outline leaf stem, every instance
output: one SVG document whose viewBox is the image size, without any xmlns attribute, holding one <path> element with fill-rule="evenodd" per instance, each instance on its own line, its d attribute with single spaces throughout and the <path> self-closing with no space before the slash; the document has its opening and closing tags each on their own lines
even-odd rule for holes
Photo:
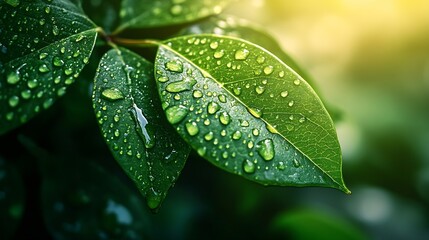
<svg viewBox="0 0 429 240">
<path fill-rule="evenodd" d="M 114 43 L 118 44 L 119 45 L 129 46 L 146 47 L 150 47 L 157 46 L 161 45 L 161 42 L 157 40 L 151 39 L 131 39 L 116 37 L 112 36 L 110 40 Z"/>
</svg>

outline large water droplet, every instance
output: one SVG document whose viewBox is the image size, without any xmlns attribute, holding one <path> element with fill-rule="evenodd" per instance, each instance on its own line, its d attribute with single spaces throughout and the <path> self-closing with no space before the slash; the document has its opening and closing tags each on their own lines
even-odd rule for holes
<svg viewBox="0 0 429 240">
<path fill-rule="evenodd" d="M 263 56 L 258 56 L 257 59 L 256 59 L 259 64 L 261 64 L 265 62 L 265 57 Z"/>
<path fill-rule="evenodd" d="M 229 124 L 231 119 L 229 114 L 226 112 L 222 112 L 219 117 L 219 121 L 224 125 L 228 125 Z"/>
<path fill-rule="evenodd" d="M 59 28 L 55 25 L 53 25 L 52 32 L 55 36 L 59 34 Z"/>
<path fill-rule="evenodd" d="M 215 102 L 210 102 L 207 106 L 207 110 L 209 114 L 214 114 L 220 109 L 220 105 Z"/>
<path fill-rule="evenodd" d="M 54 56 L 53 59 L 53 65 L 59 67 L 64 65 L 64 61 L 57 56 Z"/>
<path fill-rule="evenodd" d="M 214 133 L 212 131 L 208 132 L 206 135 L 205 133 L 204 139 L 207 141 L 211 141 L 214 137 Z"/>
<path fill-rule="evenodd" d="M 27 86 L 31 89 L 32 89 L 38 86 L 38 81 L 35 79 L 31 79 L 33 80 L 30 80 L 27 82 Z"/>
<path fill-rule="evenodd" d="M 20 77 L 18 73 L 16 72 L 12 72 L 8 74 L 7 78 L 7 82 L 10 84 L 16 84 L 20 81 Z"/>
<path fill-rule="evenodd" d="M 134 103 L 133 104 L 132 112 L 133 114 L 133 119 L 135 120 L 136 124 L 136 130 L 138 134 L 143 141 L 145 145 L 146 148 L 150 148 L 154 147 L 155 143 L 155 140 L 153 136 L 154 135 L 152 130 L 151 129 L 148 125 L 148 121 L 146 117 L 144 115 L 142 110 Z"/>
<path fill-rule="evenodd" d="M 66 87 L 62 87 L 57 90 L 57 94 L 59 97 L 63 96 L 66 92 Z"/>
<path fill-rule="evenodd" d="M 159 206 L 161 202 L 161 198 L 160 194 L 156 192 L 153 188 L 150 188 L 147 193 L 146 196 L 146 200 L 147 204 L 150 209 L 155 209 Z"/>
<path fill-rule="evenodd" d="M 171 7 L 170 11 L 172 15 L 178 15 L 182 13 L 183 9 L 184 8 L 180 5 L 175 5 Z"/>
<path fill-rule="evenodd" d="M 301 80 L 298 79 L 294 80 L 294 84 L 298 86 L 299 84 L 300 86 L 300 81 Z"/>
<path fill-rule="evenodd" d="M 203 94 L 200 90 L 194 90 L 193 93 L 193 97 L 196 98 L 200 98 L 204 95 Z"/>
<path fill-rule="evenodd" d="M 272 73 L 274 68 L 272 67 L 274 66 L 266 66 L 263 70 L 266 75 L 268 75 Z"/>
<path fill-rule="evenodd" d="M 249 173 L 249 174 L 254 173 L 256 168 L 255 164 L 251 161 L 246 159 L 247 160 L 243 161 L 243 168 L 244 172 Z"/>
<path fill-rule="evenodd" d="M 215 51 L 213 55 L 214 58 L 219 59 L 223 57 L 225 53 L 225 52 L 222 48 L 222 50 Z"/>
<path fill-rule="evenodd" d="M 257 143 L 257 149 L 259 154 L 264 160 L 268 161 L 273 159 L 275 154 L 274 149 L 274 144 L 272 140 L 270 139 L 266 139 L 261 141 Z"/>
<path fill-rule="evenodd" d="M 47 66 L 46 64 L 43 64 L 39 66 L 39 72 L 44 73 L 51 71 L 50 70 Z"/>
<path fill-rule="evenodd" d="M 115 88 L 108 88 L 104 90 L 103 90 L 101 94 L 102 94 L 102 97 L 108 100 L 113 101 L 124 99 L 124 95 L 123 94 L 119 89 Z"/>
<path fill-rule="evenodd" d="M 226 96 L 222 94 L 218 96 L 219 101 L 223 103 L 226 103 Z"/>
<path fill-rule="evenodd" d="M 196 122 L 189 122 L 185 124 L 186 129 L 188 133 L 190 136 L 194 136 L 198 134 L 199 130 L 199 129 Z"/>
<path fill-rule="evenodd" d="M 188 113 L 188 111 L 186 107 L 181 105 L 177 106 L 173 106 L 166 109 L 166 115 L 167 119 L 171 124 L 175 124 L 178 123 L 183 120 Z"/>
<path fill-rule="evenodd" d="M 211 42 L 210 44 L 210 48 L 214 50 L 218 48 L 219 44 L 219 43 L 215 41 L 216 42 Z"/>
<path fill-rule="evenodd" d="M 8 102 L 9 102 L 10 107 L 16 107 L 19 103 L 20 100 L 18 96 L 13 96 L 11 97 L 10 97 Z"/>
<path fill-rule="evenodd" d="M 242 137 L 242 133 L 239 131 L 235 131 L 232 136 L 232 139 L 237 140 L 238 140 Z"/>
<path fill-rule="evenodd" d="M 239 96 L 241 93 L 242 89 L 239 87 L 237 87 L 233 89 L 234 94 L 237 96 Z"/>
<path fill-rule="evenodd" d="M 187 80 L 189 81 L 178 81 L 171 83 L 166 86 L 166 90 L 169 92 L 174 93 L 182 92 L 188 90 L 190 90 L 192 87 L 196 82 L 196 80 L 192 79 Z"/>
<path fill-rule="evenodd" d="M 48 109 L 51 105 L 52 107 L 52 105 L 54 101 L 52 98 L 50 98 L 46 99 L 43 103 L 43 108 L 46 109 Z"/>
<path fill-rule="evenodd" d="M 29 99 L 31 96 L 31 91 L 27 89 L 28 90 L 23 90 L 21 93 L 21 97 L 24 99 Z"/>
<path fill-rule="evenodd" d="M 243 48 L 241 49 L 240 49 L 235 52 L 235 56 L 234 56 L 236 60 L 245 60 L 248 56 L 250 54 L 249 50 Z"/>
<path fill-rule="evenodd" d="M 172 72 L 176 72 L 180 73 L 183 72 L 183 63 L 181 61 L 177 60 L 172 60 L 174 61 L 170 61 L 165 64 L 165 66 L 168 70 Z"/>
<path fill-rule="evenodd" d="M 202 147 L 197 149 L 197 153 L 201 156 L 204 156 L 206 154 L 207 148 L 206 147 Z"/>
<path fill-rule="evenodd" d="M 278 133 L 277 129 L 275 129 L 272 125 L 268 124 L 267 123 L 266 127 L 269 132 L 276 134 Z"/>
<path fill-rule="evenodd" d="M 168 77 L 162 76 L 158 78 L 158 81 L 163 83 L 168 81 L 170 79 L 166 78 Z"/>
<path fill-rule="evenodd" d="M 264 93 L 265 89 L 265 87 L 263 86 L 259 86 L 255 88 L 255 90 L 257 94 L 260 94 Z"/>
<path fill-rule="evenodd" d="M 281 97 L 285 98 L 286 97 L 288 96 L 288 91 L 284 91 L 280 93 Z"/>
</svg>

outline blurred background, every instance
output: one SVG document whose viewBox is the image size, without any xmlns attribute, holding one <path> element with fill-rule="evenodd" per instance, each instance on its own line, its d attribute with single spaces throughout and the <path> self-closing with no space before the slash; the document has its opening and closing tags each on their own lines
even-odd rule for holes
<svg viewBox="0 0 429 240">
<path fill-rule="evenodd" d="M 151 213 L 130 180 L 124 175 L 110 154 L 100 134 L 93 112 L 89 91 L 89 81 L 77 83 L 70 89 L 68 96 L 60 100 L 51 109 L 25 125 L 0 138 L 0 239 L 229 239 L 233 238 L 268 239 L 429 239 L 429 0 L 325 0 L 321 1 L 259 0 L 240 0 L 229 7 L 226 12 L 258 24 L 275 38 L 286 52 L 312 77 L 316 88 L 327 104 L 334 107 L 341 115 L 335 122 L 343 153 L 343 176 L 353 195 L 347 195 L 335 189 L 265 187 L 217 169 L 193 152 L 175 186 L 170 192 L 158 214 Z"/>
</svg>

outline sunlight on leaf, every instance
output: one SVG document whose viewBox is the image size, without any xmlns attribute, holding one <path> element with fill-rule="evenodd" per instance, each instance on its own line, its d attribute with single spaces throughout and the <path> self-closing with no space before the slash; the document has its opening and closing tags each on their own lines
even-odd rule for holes
<svg viewBox="0 0 429 240">
<path fill-rule="evenodd" d="M 308 186 L 324 186 L 337 188 L 349 193 L 343 182 L 341 170 L 341 152 L 332 120 L 318 97 L 305 80 L 269 52 L 249 42 L 234 38 L 207 34 L 203 35 L 185 36 L 168 40 L 160 47 L 156 57 L 155 74 L 164 109 L 168 119 L 176 128 L 179 133 L 200 155 L 221 168 L 249 179 L 267 185 Z"/>
</svg>

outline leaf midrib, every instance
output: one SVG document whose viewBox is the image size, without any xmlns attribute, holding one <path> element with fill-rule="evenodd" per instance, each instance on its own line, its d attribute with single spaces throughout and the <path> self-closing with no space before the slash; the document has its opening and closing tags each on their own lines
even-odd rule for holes
<svg viewBox="0 0 429 240">
<path fill-rule="evenodd" d="M 193 62 L 189 59 L 180 53 L 176 51 L 166 44 L 160 42 L 160 47 L 163 47 L 169 50 L 185 60 L 197 69 L 200 70 L 204 77 L 208 77 L 214 81 L 225 91 L 231 96 L 245 107 L 250 109 L 250 107 L 246 105 L 243 101 L 235 96 L 231 91 L 224 87 L 224 84 L 216 80 L 210 73 L 198 66 Z M 348 189 L 344 187 L 317 164 L 300 149 L 296 146 L 287 138 L 284 135 L 277 131 L 280 136 L 289 143 L 296 149 L 321 171 L 340 187 L 348 192 Z M 242 41 L 261 50 L 265 53 L 275 58 L 280 63 L 289 70 L 294 73 L 301 78 L 299 74 L 298 74 L 292 69 L 282 62 L 279 58 L 267 51 L 256 45 L 245 40 L 232 37 L 228 36 L 221 36 L 224 38 L 228 38 L 234 40 Z M 262 117 L 261 116 L 260 120 L 271 127 L 278 130 L 275 128 Z M 205 36 L 212 37 L 216 37 L 216 35 L 210 34 L 206 34 L 202 35 L 198 35 L 198 37 Z M 168 41 L 172 41 L 175 39 L 170 39 Z M 190 35 L 186 37 L 193 37 Z"/>
</svg>

